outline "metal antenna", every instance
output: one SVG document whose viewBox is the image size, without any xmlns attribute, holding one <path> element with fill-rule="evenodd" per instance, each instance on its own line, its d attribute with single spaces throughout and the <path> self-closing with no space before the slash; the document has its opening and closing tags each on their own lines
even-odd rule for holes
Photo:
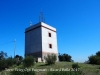
<svg viewBox="0 0 100 75">
<path fill-rule="evenodd" d="M 16 46 L 16 39 L 12 42 L 14 42 L 14 56 L 15 58 Z"/>
<path fill-rule="evenodd" d="M 4 45 L 7 44 L 14 42 L 14 58 L 16 54 L 16 39 L 13 41 L 1 44 L 0 45 Z"/>
<path fill-rule="evenodd" d="M 45 22 L 45 18 L 44 20 L 42 9 L 41 10 L 39 18 L 39 22 Z"/>
<path fill-rule="evenodd" d="M 30 20 L 30 26 L 32 26 L 32 22 Z"/>
</svg>

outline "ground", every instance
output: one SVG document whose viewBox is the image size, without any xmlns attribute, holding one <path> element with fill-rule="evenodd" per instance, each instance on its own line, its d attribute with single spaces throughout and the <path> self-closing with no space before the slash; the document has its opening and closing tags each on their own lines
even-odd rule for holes
<svg viewBox="0 0 100 75">
<path fill-rule="evenodd" d="M 62 70 L 71 69 L 72 67 L 73 62 L 56 62 L 54 65 L 46 65 L 45 63 L 35 63 L 35 65 L 31 67 L 29 67 L 29 69 L 32 69 L 36 71 L 37 75 L 44 75 L 46 72 L 45 72 L 46 70 L 59 70 L 62 69 Z M 84 75 L 100 75 L 100 65 L 91 65 L 91 64 L 78 63 L 80 67 L 79 69 L 82 70 L 82 72 L 84 73 Z M 2 71 L 2 72 L 0 72 L 0 75 L 11 75 L 9 74 L 9 71 Z M 18 67 L 21 67 L 22 65 L 18 66 L 15 65 L 9 69 L 13 69 Z M 40 70 L 40 72 L 38 72 Z M 42 71 L 41 71 L 42 70 Z"/>
</svg>

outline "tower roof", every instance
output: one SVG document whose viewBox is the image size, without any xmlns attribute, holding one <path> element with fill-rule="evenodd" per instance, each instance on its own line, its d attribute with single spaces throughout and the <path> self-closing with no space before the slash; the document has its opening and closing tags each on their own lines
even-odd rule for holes
<svg viewBox="0 0 100 75">
<path fill-rule="evenodd" d="M 39 22 L 39 23 L 33 25 L 25 29 L 25 33 L 34 29 L 41 27 L 43 27 L 52 31 L 56 32 L 56 28 L 53 27 L 43 22 Z"/>
</svg>

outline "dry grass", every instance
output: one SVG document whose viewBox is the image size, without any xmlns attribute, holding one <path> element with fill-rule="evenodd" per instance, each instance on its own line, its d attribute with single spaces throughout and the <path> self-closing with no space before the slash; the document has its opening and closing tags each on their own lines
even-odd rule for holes
<svg viewBox="0 0 100 75">
<path fill-rule="evenodd" d="M 65 70 L 66 68 L 71 69 L 72 68 L 72 64 L 74 63 L 71 62 L 57 62 L 56 64 L 52 65 L 47 65 L 44 63 L 37 63 L 33 66 L 28 68 L 41 69 L 45 69 L 50 70 L 51 68 L 56 69 L 64 68 Z M 95 65 L 80 63 L 78 63 L 80 67 L 80 71 L 81 69 L 83 73 L 85 75 L 100 75 L 100 65 Z M 3 72 L 0 72 L 0 75 L 10 75 L 10 72 L 5 71 L 1 71 Z M 36 71 L 37 75 L 43 75 L 47 72 L 44 71 L 40 71 L 42 72 L 37 72 Z M 12 66 L 14 67 L 10 67 L 13 68 L 13 69 L 17 67 L 19 67 L 17 66 Z M 22 65 L 19 66 L 20 68 Z"/>
</svg>

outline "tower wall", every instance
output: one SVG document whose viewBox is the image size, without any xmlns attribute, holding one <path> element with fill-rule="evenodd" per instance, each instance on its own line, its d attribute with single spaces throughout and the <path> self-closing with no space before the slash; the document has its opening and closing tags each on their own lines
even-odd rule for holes
<svg viewBox="0 0 100 75">
<path fill-rule="evenodd" d="M 58 51 L 57 44 L 57 40 L 56 29 L 48 25 L 43 23 L 42 26 L 41 30 L 42 28 L 42 58 L 45 59 L 43 58 L 49 54 L 56 54 L 58 56 Z M 49 44 L 53 45 L 52 46 L 52 48 L 49 47 Z M 50 32 L 51 36 L 50 38 L 49 34 Z M 58 59 L 58 57 L 56 58 Z"/>
<path fill-rule="evenodd" d="M 41 57 L 42 55 L 42 42 L 41 31 L 41 27 L 36 28 L 34 30 L 34 28 L 30 30 L 30 28 L 25 34 L 25 55 L 33 55 L 35 57 Z"/>
</svg>

